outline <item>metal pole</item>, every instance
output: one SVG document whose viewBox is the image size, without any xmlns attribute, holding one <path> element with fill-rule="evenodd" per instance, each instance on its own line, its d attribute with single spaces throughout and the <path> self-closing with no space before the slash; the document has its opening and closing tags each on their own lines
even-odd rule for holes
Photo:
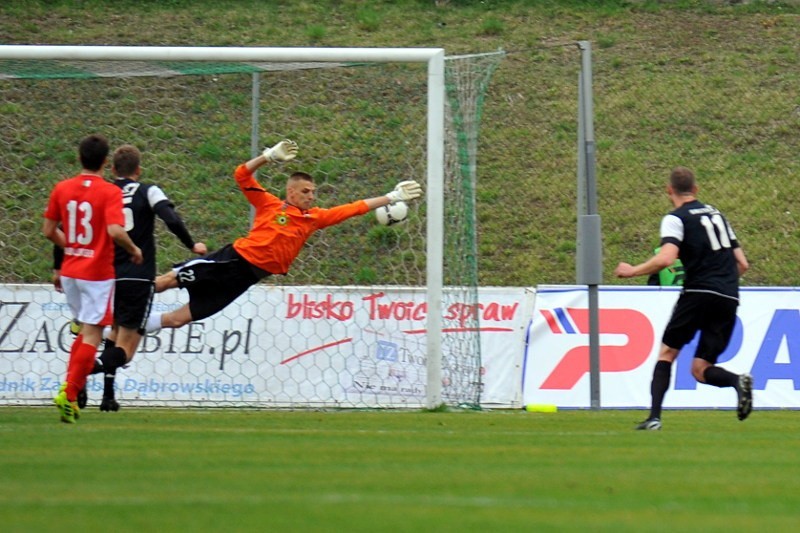
<svg viewBox="0 0 800 533">
<path fill-rule="evenodd" d="M 257 157 L 261 151 L 260 148 L 259 130 L 260 104 L 260 73 L 255 71 L 252 75 L 251 98 L 251 158 Z"/>
<path fill-rule="evenodd" d="M 252 73 L 251 94 L 251 158 L 257 157 L 261 151 L 260 148 L 260 124 L 259 120 L 260 114 L 260 73 L 256 72 Z M 250 209 L 250 222 L 252 227 L 255 216 L 255 209 L 251 204 Z"/>
<path fill-rule="evenodd" d="M 600 409 L 600 357 L 599 334 L 599 285 L 602 281 L 602 249 L 600 217 L 598 213 L 597 187 L 595 168 L 595 142 L 593 125 L 592 78 L 591 45 L 589 41 L 580 41 L 578 45 L 581 51 L 582 64 L 579 85 L 579 130 L 579 162 L 578 177 L 584 183 L 579 183 L 579 200 L 585 199 L 582 211 L 579 212 L 577 257 L 578 263 L 578 284 L 587 284 L 588 292 L 589 318 L 589 338 L 590 400 L 592 409 Z"/>
</svg>

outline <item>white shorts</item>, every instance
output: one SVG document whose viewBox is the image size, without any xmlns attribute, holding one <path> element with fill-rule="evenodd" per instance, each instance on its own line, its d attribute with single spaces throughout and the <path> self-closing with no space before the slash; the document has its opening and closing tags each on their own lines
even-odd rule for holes
<svg viewBox="0 0 800 533">
<path fill-rule="evenodd" d="M 111 310 L 113 302 L 113 295 L 115 283 L 114 279 L 98 281 L 89 281 L 62 276 L 61 281 L 65 296 L 74 318 L 83 323 L 94 325 L 104 324 L 104 319 Z"/>
</svg>

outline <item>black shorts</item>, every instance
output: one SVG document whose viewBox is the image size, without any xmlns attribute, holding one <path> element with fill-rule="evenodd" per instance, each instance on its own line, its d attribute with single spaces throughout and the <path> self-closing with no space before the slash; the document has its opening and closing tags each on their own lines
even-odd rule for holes
<svg viewBox="0 0 800 533">
<path fill-rule="evenodd" d="M 154 290 L 154 282 L 149 280 L 131 279 L 120 279 L 115 281 L 114 304 L 114 323 L 119 326 L 138 331 L 143 334 L 146 321 L 150 312 L 153 300 Z"/>
<path fill-rule="evenodd" d="M 179 287 L 187 290 L 190 298 L 189 307 L 193 320 L 201 320 L 219 312 L 261 279 L 269 274 L 253 266 L 236 252 L 233 246 L 229 244 L 203 257 L 186 261 L 175 266 Z"/>
<path fill-rule="evenodd" d="M 662 342 L 671 348 L 680 349 L 694 338 L 695 334 L 700 330 L 700 337 L 695 356 L 715 365 L 718 357 L 726 348 L 731 338 L 736 321 L 738 300 L 713 293 L 699 292 L 682 292 L 677 302 L 662 337 Z"/>
</svg>

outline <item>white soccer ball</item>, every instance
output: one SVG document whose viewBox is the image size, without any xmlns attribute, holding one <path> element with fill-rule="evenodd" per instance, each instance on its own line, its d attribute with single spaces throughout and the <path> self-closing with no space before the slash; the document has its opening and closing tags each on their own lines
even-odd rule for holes
<svg viewBox="0 0 800 533">
<path fill-rule="evenodd" d="M 393 204 L 388 204 L 375 210 L 376 217 L 379 223 L 383 225 L 389 226 L 403 222 L 407 219 L 409 211 L 408 205 L 402 201 L 398 201 Z"/>
</svg>

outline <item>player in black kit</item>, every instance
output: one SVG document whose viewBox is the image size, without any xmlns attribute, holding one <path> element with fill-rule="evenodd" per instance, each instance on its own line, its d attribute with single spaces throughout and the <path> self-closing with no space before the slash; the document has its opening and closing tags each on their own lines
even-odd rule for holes
<svg viewBox="0 0 800 533">
<path fill-rule="evenodd" d="M 700 331 L 700 338 L 692 365 L 692 376 L 699 382 L 718 387 L 733 387 L 738 395 L 737 414 L 739 420 L 745 420 L 752 410 L 752 377 L 748 374 L 736 375 L 716 365 L 718 357 L 726 348 L 733 332 L 739 300 L 739 278 L 748 268 L 748 262 L 729 223 L 717 209 L 696 199 L 697 189 L 695 177 L 689 169 L 677 166 L 671 173 L 667 191 L 675 209 L 663 218 L 661 225 L 661 246 L 659 251 L 645 262 L 635 266 L 622 262 L 615 268 L 615 275 L 624 278 L 653 274 L 670 265 L 679 257 L 686 269 L 682 291 L 663 334 L 661 348 L 651 384 L 652 403 L 649 417 L 635 428 L 641 430 L 660 430 L 662 403 L 670 382 L 672 364 L 683 347 Z"/>
<path fill-rule="evenodd" d="M 114 393 L 115 370 L 131 361 L 144 333 L 144 327 L 151 308 L 156 272 L 156 248 L 154 234 L 154 220 L 157 215 L 186 247 L 196 254 L 202 255 L 208 253 L 205 243 L 194 241 L 171 202 L 158 186 L 139 182 L 141 153 L 133 145 L 122 145 L 114 152 L 112 170 L 116 178 L 114 183 L 122 190 L 126 230 L 133 241 L 142 250 L 144 261 L 140 266 L 129 261 L 123 249 L 116 249 L 115 264 L 116 279 L 114 299 L 113 326 L 100 358 L 101 365 L 96 365 L 95 371 L 104 373 L 104 391 L 100 407 L 101 411 L 117 411 L 119 406 Z"/>
</svg>

